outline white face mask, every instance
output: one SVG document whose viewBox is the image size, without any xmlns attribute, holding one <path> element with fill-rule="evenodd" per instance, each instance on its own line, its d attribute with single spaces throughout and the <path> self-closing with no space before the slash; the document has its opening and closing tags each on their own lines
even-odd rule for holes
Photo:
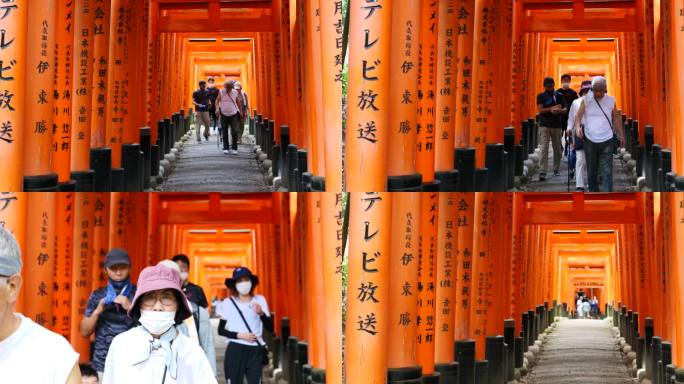
<svg viewBox="0 0 684 384">
<path fill-rule="evenodd" d="M 188 272 L 181 272 L 180 275 L 183 281 L 187 280 L 189 275 Z"/>
<path fill-rule="evenodd" d="M 251 281 L 246 281 L 242 282 L 236 283 L 236 289 L 240 294 L 245 295 L 249 294 L 251 290 L 252 285 Z"/>
<path fill-rule="evenodd" d="M 154 335 L 161 335 L 174 325 L 176 311 L 159 311 L 141 310 L 141 315 L 139 321 L 146 330 Z"/>
</svg>

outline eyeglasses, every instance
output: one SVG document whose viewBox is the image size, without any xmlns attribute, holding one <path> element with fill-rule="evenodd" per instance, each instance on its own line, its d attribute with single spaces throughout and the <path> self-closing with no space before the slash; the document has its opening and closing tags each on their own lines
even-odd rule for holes
<svg viewBox="0 0 684 384">
<path fill-rule="evenodd" d="M 175 295 L 171 293 L 165 294 L 159 294 L 146 296 L 142 296 L 141 305 L 145 307 L 153 307 L 159 300 L 163 306 L 168 307 L 176 305 L 177 301 Z"/>
</svg>

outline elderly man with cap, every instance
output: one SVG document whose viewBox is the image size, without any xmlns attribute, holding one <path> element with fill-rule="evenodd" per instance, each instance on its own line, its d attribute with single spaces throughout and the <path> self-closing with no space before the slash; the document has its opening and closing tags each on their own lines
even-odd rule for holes
<svg viewBox="0 0 684 384">
<path fill-rule="evenodd" d="M 78 355 L 64 337 L 42 327 L 23 315 L 14 312 L 14 306 L 19 296 L 22 283 L 21 269 L 22 267 L 21 252 L 15 239 L 8 231 L 0 226 L 0 383 L 22 383 L 81 384 L 81 376 L 78 364 Z"/>
<path fill-rule="evenodd" d="M 95 332 L 95 338 L 93 349 L 92 365 L 100 375 L 104 372 L 105 361 L 112 341 L 114 337 L 134 327 L 136 323 L 126 314 L 131 306 L 131 300 L 136 292 L 136 286 L 130 282 L 130 259 L 128 254 L 124 249 L 114 248 L 107 253 L 104 263 L 104 269 L 108 277 L 108 285 L 92 292 L 88 300 L 85 312 L 85 316 L 80 323 L 80 331 L 83 337 L 89 337 Z"/>
<path fill-rule="evenodd" d="M 537 95 L 539 133 L 541 137 L 541 171 L 539 175 L 539 181 L 545 181 L 548 168 L 548 161 L 549 141 L 552 141 L 553 151 L 553 158 L 554 176 L 560 176 L 560 163 L 562 155 L 561 138 L 563 131 L 563 116 L 567 111 L 565 100 L 562 94 L 554 90 L 555 83 L 552 77 L 548 77 L 544 79 L 544 85 L 545 91 Z"/>
<path fill-rule="evenodd" d="M 624 144 L 624 134 L 621 117 L 616 107 L 616 99 L 607 94 L 607 80 L 601 76 L 597 76 L 592 79 L 592 87 L 590 92 L 585 96 L 581 98 L 582 101 L 575 118 L 575 128 L 577 137 L 584 140 L 585 153 L 586 157 L 589 189 L 590 192 L 599 192 L 598 175 L 602 174 L 601 192 L 612 192 L 613 188 L 612 178 L 613 158 L 613 149 L 614 135 L 618 137 L 622 148 Z"/>
<path fill-rule="evenodd" d="M 232 383 L 243 383 L 245 376 L 248 384 L 261 384 L 262 370 L 262 365 L 268 362 L 268 355 L 263 337 L 264 329 L 273 333 L 273 322 L 265 296 L 253 293 L 260 280 L 246 266 L 234 269 L 232 278 L 226 278 L 225 284 L 229 291 L 229 297 L 219 304 L 216 312 L 221 318 L 218 329 L 219 335 L 229 338 L 224 360 L 224 367 L 225 377 Z"/>
<path fill-rule="evenodd" d="M 127 314 L 140 325 L 125 332 L 114 338 L 106 359 L 103 384 L 161 383 L 192 384 L 198 383 L 213 384 L 217 382 L 209 362 L 203 351 L 197 343 L 178 330 L 178 326 L 191 315 L 187 300 L 181 290 L 181 276 L 176 270 L 160 265 L 144 268 L 138 279 L 138 289 Z"/>
</svg>

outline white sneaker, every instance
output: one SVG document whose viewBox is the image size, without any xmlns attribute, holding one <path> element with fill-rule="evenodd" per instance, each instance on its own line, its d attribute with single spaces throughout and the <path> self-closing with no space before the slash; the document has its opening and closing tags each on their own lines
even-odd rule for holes
<svg viewBox="0 0 684 384">
<path fill-rule="evenodd" d="M 232 153 L 234 155 L 238 155 L 238 151 L 237 150 L 233 150 Z"/>
<path fill-rule="evenodd" d="M 229 154 L 229 151 L 227 150 L 223 150 L 223 154 Z"/>
</svg>

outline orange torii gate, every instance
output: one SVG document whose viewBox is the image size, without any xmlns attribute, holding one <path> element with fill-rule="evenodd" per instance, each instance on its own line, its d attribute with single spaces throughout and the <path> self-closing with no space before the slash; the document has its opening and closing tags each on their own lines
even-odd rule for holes
<svg viewBox="0 0 684 384">
<path fill-rule="evenodd" d="M 571 311 L 576 291 L 582 290 L 598 297 L 602 305 L 628 307 L 642 318 L 653 317 L 657 335 L 673 343 L 673 363 L 682 364 L 680 274 L 678 269 L 684 260 L 676 250 L 681 248 L 681 208 L 684 198 L 681 194 L 558 194 L 426 193 L 352 193 L 350 198 L 349 279 L 347 306 L 347 378 L 365 375 L 367 382 L 391 382 L 414 379 L 437 372 L 449 376 L 452 361 L 468 362 L 464 339 L 474 340 L 472 359 L 494 358 L 495 335 L 504 335 L 511 326 L 530 344 L 538 337 L 526 328 L 530 321 L 537 321 L 537 327 L 548 324 L 547 316 L 560 315 L 563 302 Z M 431 233 L 424 224 L 434 218 L 437 226 L 435 255 L 431 250 Z M 452 311 L 445 311 L 445 296 L 449 283 L 453 288 Z M 497 363 L 490 360 L 489 373 L 497 372 Z M 424 306 L 436 297 L 435 307 Z M 445 282 L 444 276 L 453 276 L 453 283 Z M 459 369 L 470 369 L 462 363 Z M 449 319 L 440 320 L 447 312 Z"/>
<path fill-rule="evenodd" d="M 207 60 L 214 60 L 219 69 L 228 65 L 230 77 L 242 81 L 250 103 L 253 133 L 259 136 L 262 149 L 281 166 L 275 172 L 288 179 L 287 154 L 292 144 L 306 157 L 307 171 L 316 177 L 314 188 L 322 191 L 326 174 L 330 190 L 342 190 L 341 169 L 342 9 L 334 4 L 310 0 L 285 0 L 184 2 L 177 0 L 99 0 L 93 1 L 37 0 L 32 2 L 18 1 L 1 21 L 7 43 L 2 55 L 3 102 L 1 106 L 0 152 L 6 169 L 0 177 L 0 189 L 15 191 L 141 191 L 148 188 L 147 171 L 139 172 L 140 164 L 150 168 L 151 176 L 157 176 L 158 162 L 190 127 L 192 109 L 191 94 L 198 80 L 207 74 Z M 14 82 L 26 83 L 22 90 L 12 88 Z M 240 55 L 237 59 L 225 56 L 230 50 Z M 27 28 L 37 31 L 27 35 Z"/>
<path fill-rule="evenodd" d="M 522 163 L 538 144 L 535 138 L 536 95 L 542 91 L 542 79 L 546 76 L 560 77 L 564 73 L 576 74 L 575 87 L 581 79 L 602 74 L 608 79 L 609 92 L 616 98 L 626 126 L 627 142 L 626 148 L 637 161 L 639 177 L 646 174 L 650 190 L 662 190 L 650 179 L 662 161 L 663 176 L 672 171 L 671 178 L 684 171 L 681 152 L 682 55 L 681 10 L 670 2 L 639 0 L 625 1 L 449 0 L 440 1 L 408 0 L 398 11 L 381 1 L 374 2 L 372 14 L 364 2 L 350 2 L 350 56 L 348 97 L 347 182 L 351 191 L 378 190 L 399 191 L 420 189 L 418 181 L 425 183 L 424 189 L 436 189 L 431 180 L 441 179 L 440 191 L 503 191 L 511 189 L 513 178 L 505 174 L 522 172 Z M 650 165 L 653 143 L 672 150 L 654 155 L 655 166 Z M 395 31 L 391 40 L 376 39 L 377 33 L 387 29 Z M 458 180 L 450 174 L 459 170 Z M 389 78 L 389 91 L 383 84 Z M 435 151 L 424 151 L 434 145 Z M 449 61 L 454 55 L 456 64 Z"/>
<path fill-rule="evenodd" d="M 88 297 L 92 290 L 107 283 L 101 267 L 107 251 L 115 246 L 125 248 L 131 257 L 131 278 L 134 282 L 143 268 L 179 253 L 186 253 L 191 259 L 191 280 L 204 286 L 209 298 L 224 298 L 227 294 L 223 281 L 238 266 L 246 265 L 262 278 L 258 291 L 266 296 L 276 317 L 276 335 L 282 344 L 280 357 L 286 356 L 284 363 L 310 364 L 318 377 L 327 376 L 327 383 L 340 383 L 342 362 L 340 353 L 342 308 L 341 295 L 342 273 L 341 228 L 342 222 L 341 195 L 330 193 L 295 194 L 206 194 L 90 193 L 21 193 L 2 193 L 0 200 L 0 224 L 14 233 L 22 249 L 24 285 L 17 309 L 42 325 L 64 335 L 81 355 L 81 362 L 89 361 L 90 341 L 80 336 L 78 328 Z M 309 354 L 291 355 L 286 346 L 293 341 L 292 335 Z M 324 216 L 331 225 L 321 226 Z"/>
</svg>

